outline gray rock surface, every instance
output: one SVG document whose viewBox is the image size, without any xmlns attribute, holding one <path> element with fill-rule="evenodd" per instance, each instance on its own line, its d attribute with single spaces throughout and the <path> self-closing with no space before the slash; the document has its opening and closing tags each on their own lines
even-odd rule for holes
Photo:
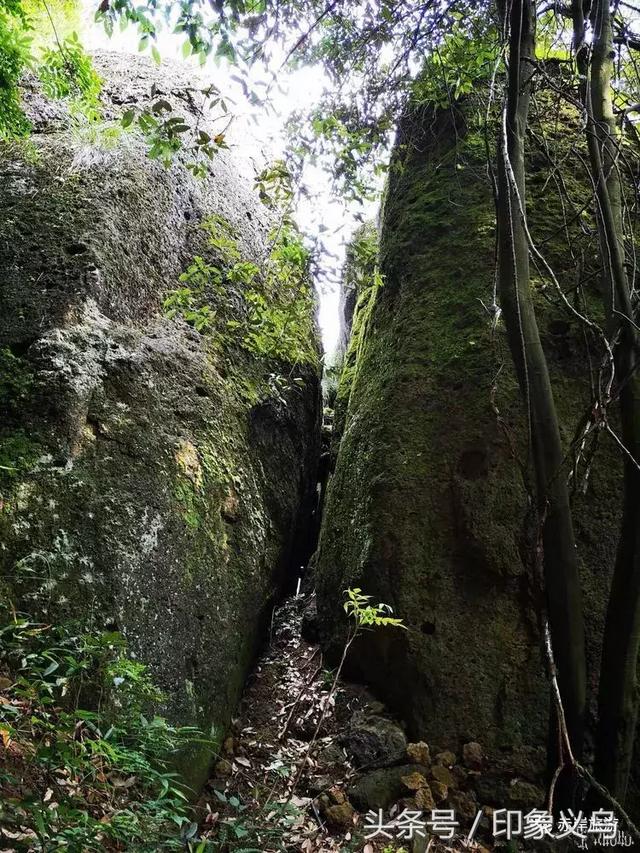
<svg viewBox="0 0 640 853">
<path fill-rule="evenodd" d="M 216 212 L 233 225 L 243 254 L 259 264 L 264 260 L 269 217 L 228 152 L 217 155 L 209 178 L 194 179 L 181 155 L 169 169 L 147 157 L 147 144 L 132 132 L 114 139 L 104 129 L 73 125 L 63 103 L 48 104 L 34 88 L 24 97 L 36 131 L 27 144 L 5 145 L 0 163 L 0 357 L 0 506 L 0 575 L 13 577 L 12 594 L 51 618 L 80 618 L 87 626 L 121 630 L 132 653 L 147 664 L 168 698 L 163 710 L 179 723 L 195 723 L 220 735 L 238 699 L 275 594 L 290 568 L 306 559 L 303 523 L 313 500 L 319 440 L 319 381 L 316 369 L 261 360 L 224 342 L 225 325 L 203 336 L 181 320 L 167 320 L 162 311 L 163 298 L 195 255 L 205 251 L 201 220 Z M 153 82 L 158 94 L 185 107 L 186 72 L 131 57 L 100 55 L 96 61 L 104 80 L 105 119 L 113 118 L 134 103 L 144 103 Z M 269 393 L 266 378 L 270 373 L 301 376 L 306 384 L 286 391 L 284 401 Z M 206 775 L 209 753 L 189 758 L 189 779 L 197 786 Z M 45 586 L 15 568 L 46 564 L 48 576 Z M 230 293 L 230 304 L 240 310 L 240 300 Z"/>
<path fill-rule="evenodd" d="M 359 713 L 354 716 L 342 738 L 342 743 L 357 767 L 383 767 L 391 765 L 403 760 L 406 756 L 407 741 L 403 730 L 393 721 L 385 717 Z"/>
<path fill-rule="evenodd" d="M 371 809 L 376 810 L 381 809 L 386 810 L 395 802 L 411 792 L 402 781 L 403 777 L 409 776 L 414 773 L 428 774 L 428 769 L 416 764 L 404 765 L 378 769 L 368 773 L 357 780 L 348 790 L 349 799 L 358 810 L 364 813 Z"/>
</svg>

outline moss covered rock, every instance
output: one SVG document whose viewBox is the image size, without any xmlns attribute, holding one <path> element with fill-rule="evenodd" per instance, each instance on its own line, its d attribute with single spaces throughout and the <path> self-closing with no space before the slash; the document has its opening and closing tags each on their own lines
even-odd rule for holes
<svg viewBox="0 0 640 853">
<path fill-rule="evenodd" d="M 401 122 L 381 220 L 380 265 L 383 282 L 362 291 L 355 313 L 351 348 L 346 360 L 347 412 L 334 475 L 329 486 L 317 565 L 318 608 L 328 647 L 339 648 L 343 637 L 342 590 L 355 586 L 392 606 L 409 630 L 375 630 L 364 635 L 351 656 L 351 673 L 367 680 L 408 724 L 410 736 L 456 749 L 465 741 L 478 740 L 491 750 L 541 746 L 546 742 L 549 696 L 537 625 L 536 588 L 529 563 L 531 545 L 521 467 L 526 468 L 526 430 L 522 403 L 500 321 L 493 309 L 495 211 L 485 157 L 484 104 L 470 100 L 462 107 L 435 113 L 429 106 L 418 106 Z M 563 205 L 579 204 L 585 183 L 560 188 L 550 178 L 544 145 L 565 145 L 565 154 L 576 141 L 534 116 L 530 146 L 531 228 L 570 299 L 575 301 L 576 257 L 580 256 L 585 299 L 596 314 L 594 240 L 569 223 L 574 255 L 567 250 L 562 225 Z M 603 441 L 584 492 L 576 490 L 574 506 L 584 586 L 591 673 L 596 672 L 607 584 L 618 533 L 620 460 L 612 445 Z M 535 297 L 567 449 L 591 400 L 585 338 L 578 322 L 566 313 L 554 288 L 534 277 Z M 596 342 L 588 341 L 596 363 L 600 354 Z"/>
<path fill-rule="evenodd" d="M 312 356 L 305 365 L 286 363 L 248 352 L 228 330 L 245 319 L 241 286 L 229 291 L 205 334 L 178 317 L 167 319 L 162 302 L 192 260 L 211 249 L 200 224 L 214 213 L 231 224 L 241 255 L 261 267 L 265 260 L 270 219 L 229 154 L 219 153 L 208 178 L 194 178 L 181 154 L 169 169 L 147 157 L 147 143 L 134 133 L 121 134 L 114 125 L 84 126 L 71 120 L 63 105 L 46 103 L 35 89 L 25 97 L 37 133 L 27 145 L 4 146 L 0 194 L 4 214 L 0 232 L 0 467 L 0 575 L 12 578 L 9 592 L 16 606 L 48 618 L 73 618 L 124 633 L 131 651 L 150 666 L 167 699 L 164 710 L 174 720 L 221 732 L 235 706 L 273 600 L 288 574 L 308 558 L 303 524 L 313 505 L 319 441 L 319 376 Z M 146 61 L 106 55 L 96 59 L 104 83 L 105 119 L 117 119 L 123 109 L 147 103 L 150 87 L 189 114 L 185 72 L 156 69 Z M 188 775 L 195 785 L 201 781 L 210 755 L 191 756 Z M 307 350 L 316 353 L 312 302 L 305 304 Z M 283 375 L 299 382 L 273 381 Z"/>
</svg>

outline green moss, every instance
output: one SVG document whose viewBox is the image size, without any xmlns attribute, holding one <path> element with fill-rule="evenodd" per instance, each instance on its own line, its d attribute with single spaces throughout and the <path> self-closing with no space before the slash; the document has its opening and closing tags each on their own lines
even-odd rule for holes
<svg viewBox="0 0 640 853">
<path fill-rule="evenodd" d="M 461 109 L 436 113 L 427 109 L 406 117 L 391 167 L 382 220 L 379 266 L 385 282 L 372 299 L 362 296 L 340 387 L 349 407 L 334 474 L 329 488 L 318 561 L 319 607 L 335 643 L 340 634 L 340 590 L 357 585 L 380 600 L 389 601 L 410 630 L 400 637 L 368 636 L 352 665 L 408 720 L 413 735 L 458 747 L 458 738 L 478 737 L 484 744 L 519 746 L 545 742 L 548 710 L 547 687 L 538 644 L 534 586 L 527 571 L 525 530 L 527 501 L 520 468 L 527 466 L 525 411 L 502 328 L 493 311 L 495 220 L 491 187 L 486 173 L 483 109 L 471 101 Z M 595 663 L 598 653 L 596 640 L 609 567 L 615 550 L 619 459 L 609 445 L 596 464 L 587 497 L 576 499 L 576 514 L 588 609 L 597 613 L 589 629 L 590 658 Z M 567 447 L 591 398 L 583 331 L 567 314 L 552 285 L 541 280 L 536 285 L 536 301 Z M 577 198 L 581 175 L 567 189 L 549 183 L 541 199 L 542 180 L 533 170 L 530 226 L 535 239 L 553 264 L 559 281 L 570 293 L 575 284 L 575 263 L 561 226 L 564 189 Z M 584 258 L 584 298 L 597 318 L 599 296 L 588 275 L 596 263 L 592 239 L 573 220 L 568 231 L 574 252 Z M 553 129 L 534 125 L 529 160 L 541 161 Z M 558 140 L 560 157 L 575 143 L 570 134 Z M 589 341 L 597 363 L 598 342 Z"/>
<path fill-rule="evenodd" d="M 33 386 L 33 379 L 32 370 L 23 358 L 15 355 L 7 348 L 0 348 L 0 407 L 4 412 L 14 413 L 30 394 Z"/>
<path fill-rule="evenodd" d="M 0 437 L 0 486 L 5 488 L 25 474 L 34 464 L 42 453 L 41 445 L 24 432 L 16 432 L 7 436 Z"/>
</svg>

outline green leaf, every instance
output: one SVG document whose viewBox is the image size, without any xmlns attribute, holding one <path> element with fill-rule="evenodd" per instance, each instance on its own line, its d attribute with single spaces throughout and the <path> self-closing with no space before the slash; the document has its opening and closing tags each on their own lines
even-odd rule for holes
<svg viewBox="0 0 640 853">
<path fill-rule="evenodd" d="M 135 116 L 135 110 L 129 108 L 123 115 L 121 121 L 122 127 L 126 129 L 133 123 Z"/>
</svg>

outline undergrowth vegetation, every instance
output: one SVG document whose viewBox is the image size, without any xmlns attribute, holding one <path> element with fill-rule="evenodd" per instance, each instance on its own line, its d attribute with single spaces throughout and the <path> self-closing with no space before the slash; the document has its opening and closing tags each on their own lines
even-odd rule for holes
<svg viewBox="0 0 640 853">
<path fill-rule="evenodd" d="M 7 595 L 0 607 L 0 746 L 0 837 L 12 850 L 21 851 L 165 850 L 184 849 L 191 824 L 188 797 L 172 769 L 172 755 L 203 738 L 196 728 L 172 726 L 167 720 L 148 711 L 162 699 L 144 666 L 127 655 L 126 645 L 120 633 L 90 629 L 74 621 L 50 625 L 16 609 Z"/>
<path fill-rule="evenodd" d="M 44 93 L 51 97 L 70 98 L 75 109 L 93 117 L 97 116 L 101 82 L 81 44 L 75 32 L 62 39 L 58 39 L 54 48 L 38 47 L 34 44 L 35 32 L 32 19 L 22 0 L 5 0 L 0 7 L 0 138 L 23 136 L 29 132 L 30 124 L 22 109 L 19 86 L 23 74 L 30 70 L 37 74 L 42 83 Z"/>
</svg>

